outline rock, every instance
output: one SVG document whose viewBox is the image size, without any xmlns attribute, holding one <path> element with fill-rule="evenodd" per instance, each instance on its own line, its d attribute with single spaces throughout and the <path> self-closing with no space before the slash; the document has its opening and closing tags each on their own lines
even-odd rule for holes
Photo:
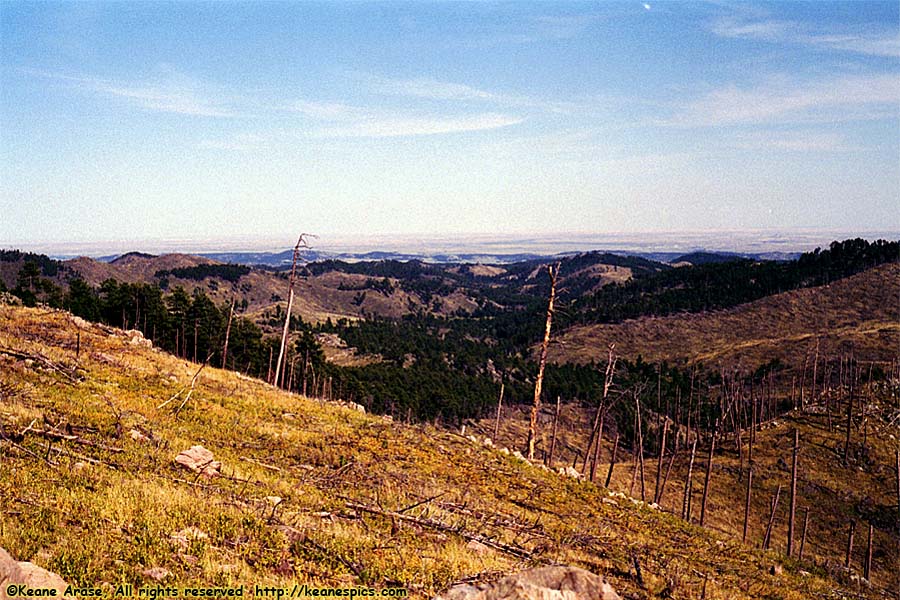
<svg viewBox="0 0 900 600">
<path fill-rule="evenodd" d="M 7 594 L 7 586 L 14 584 L 24 584 L 31 588 L 50 588 L 57 589 L 57 598 L 64 598 L 63 594 L 67 587 L 67 583 L 58 575 L 29 562 L 18 562 L 9 555 L 4 549 L 0 547 L 0 600 L 7 600 L 11 598 Z"/>
<path fill-rule="evenodd" d="M 152 341 L 145 338 L 143 334 L 140 330 L 133 329 L 124 332 L 124 335 L 129 338 L 128 342 L 130 345 L 151 348 L 153 347 Z"/>
<path fill-rule="evenodd" d="M 138 430 L 133 428 L 129 432 L 131 439 L 138 442 L 151 442 L 150 438 Z"/>
<path fill-rule="evenodd" d="M 21 306 L 23 305 L 22 300 L 16 296 L 8 292 L 0 292 L 0 305 Z M 5 598 L 5 596 L 2 597 Z"/>
<path fill-rule="evenodd" d="M 771 575 L 780 575 L 783 573 L 783 569 L 782 565 L 778 564 L 775 564 L 770 567 L 769 571 Z"/>
<path fill-rule="evenodd" d="M 154 567 L 152 568 L 146 569 L 141 573 L 149 579 L 159 582 L 171 576 L 171 572 L 164 568 L 160 567 Z"/>
<path fill-rule="evenodd" d="M 219 469 L 221 469 L 221 462 L 215 461 L 212 452 L 199 445 L 195 445 L 187 450 L 183 451 L 174 459 L 176 463 L 180 464 L 195 473 L 199 473 L 207 477 L 213 477 L 219 475 Z"/>
<path fill-rule="evenodd" d="M 198 540 L 208 539 L 208 535 L 201 530 L 193 526 L 189 526 L 171 535 L 170 538 L 184 550 L 187 550 L 190 546 L 191 542 Z"/>
<path fill-rule="evenodd" d="M 73 324 L 77 327 L 81 329 L 89 329 L 91 326 L 89 322 L 78 316 L 72 315 L 70 318 Z"/>
<path fill-rule="evenodd" d="M 466 545 L 466 549 L 470 552 L 477 555 L 482 555 L 487 553 L 490 551 L 489 547 L 482 543 L 476 540 L 470 540 Z"/>
<path fill-rule="evenodd" d="M 551 566 L 530 569 L 510 575 L 492 584 L 482 584 L 476 587 L 468 584 L 455 586 L 437 596 L 434 600 L 622 600 L 605 578 L 576 567 L 564 566 Z"/>
<path fill-rule="evenodd" d="M 570 478 L 580 479 L 581 477 L 577 470 L 570 466 L 562 467 L 558 468 L 558 473 L 563 476 L 572 477 Z"/>
</svg>

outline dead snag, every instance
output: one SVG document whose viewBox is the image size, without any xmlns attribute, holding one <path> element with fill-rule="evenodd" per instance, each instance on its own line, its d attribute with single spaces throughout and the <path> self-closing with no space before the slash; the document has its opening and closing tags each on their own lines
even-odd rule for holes
<svg viewBox="0 0 900 600">
<path fill-rule="evenodd" d="M 226 365 L 230 333 L 235 305 L 235 296 L 232 296 L 232 299 L 227 322 L 222 355 L 222 368 L 225 369 Z"/>
<path fill-rule="evenodd" d="M 870 580 L 870 575 L 873 551 L 873 526 L 870 522 L 868 529 L 867 547 L 865 563 L 864 564 L 864 577 L 866 580 Z"/>
<path fill-rule="evenodd" d="M 803 530 L 801 536 L 801 541 L 798 554 L 798 560 L 801 561 L 803 560 L 803 556 L 805 545 L 808 527 L 809 521 L 809 510 L 808 506 L 805 511 Z"/>
<path fill-rule="evenodd" d="M 658 456 L 657 463 L 656 478 L 654 494 L 654 502 L 658 504 L 660 495 L 660 491 L 663 459 L 665 458 L 666 440 L 668 428 L 668 415 L 663 424 L 662 434 Z"/>
<path fill-rule="evenodd" d="M 308 237 L 316 237 L 309 234 L 302 233 L 299 237 L 293 251 L 292 262 L 292 267 L 289 280 L 289 291 L 287 308 L 280 346 L 275 375 L 273 383 L 277 386 L 281 386 L 281 379 L 283 369 L 282 362 L 285 357 L 286 349 L 294 296 L 294 288 L 297 262 L 300 258 L 300 253 L 301 249 L 307 249 L 310 247 L 306 239 Z"/>
<path fill-rule="evenodd" d="M 561 399 L 558 394 L 557 399 L 552 432 L 550 448 L 546 464 L 552 468 L 553 455 L 555 450 L 558 430 L 558 424 L 560 413 L 560 405 Z"/>
<path fill-rule="evenodd" d="M 498 436 L 501 417 L 501 410 L 504 391 L 504 384 L 502 381 L 499 395 L 498 399 L 496 415 L 495 424 L 493 434 L 493 441 L 496 442 Z M 305 386 L 305 380 L 304 383 Z"/>
<path fill-rule="evenodd" d="M 849 529 L 848 540 L 846 549 L 845 568 L 850 568 L 851 561 L 856 523 L 853 519 L 852 521 L 851 519 Z"/>
<path fill-rule="evenodd" d="M 638 457 L 640 469 L 641 497 L 641 501 L 646 501 L 645 479 L 644 458 L 644 451 L 642 431 L 642 420 L 640 406 L 640 401 L 637 393 L 635 393 L 635 398 L 637 419 L 638 429 L 637 427 L 638 437 Z"/>
<path fill-rule="evenodd" d="M 753 472 L 753 468 L 751 464 L 748 469 L 748 473 L 746 491 L 745 510 L 743 530 L 742 538 L 742 542 L 746 542 L 747 537 L 751 499 Z"/>
<path fill-rule="evenodd" d="M 609 488 L 613 471 L 616 461 L 618 445 L 619 438 L 619 434 L 617 432 L 615 439 L 611 459 L 607 476 L 605 483 L 605 487 Z"/>
<path fill-rule="evenodd" d="M 851 434 L 854 397 L 854 382 L 852 356 L 848 359 L 849 379 L 849 395 L 847 403 L 847 413 L 846 434 L 843 456 L 845 464 L 848 460 L 849 456 L 849 449 Z"/>
<path fill-rule="evenodd" d="M 537 418 L 540 411 L 542 384 L 546 363 L 551 330 L 556 292 L 556 285 L 560 267 L 560 262 L 555 265 L 548 265 L 547 269 L 550 278 L 551 286 L 545 325 L 544 335 L 542 343 L 537 376 L 535 382 L 533 406 L 531 410 L 527 446 L 527 460 L 533 460 L 535 447 L 537 423 Z"/>
<path fill-rule="evenodd" d="M 678 451 L 673 451 L 670 456 L 667 466 L 666 470 L 660 490 L 658 498 L 654 501 L 661 506 L 662 502 L 669 478 L 670 473 L 676 456 Z"/>
<path fill-rule="evenodd" d="M 799 430 L 794 428 L 794 441 L 792 457 L 791 485 L 790 496 L 790 502 L 788 526 L 788 531 L 787 548 L 786 552 L 788 557 L 792 556 L 795 525 L 797 474 L 799 447 Z"/>
<path fill-rule="evenodd" d="M 703 527 L 705 520 L 706 510 L 711 477 L 713 457 L 714 457 L 715 447 L 718 427 L 718 423 L 714 429 L 711 441 L 708 460 L 705 480 L 701 508 L 701 512 L 699 524 Z"/>
<path fill-rule="evenodd" d="M 783 485 L 779 484 L 773 497 L 771 503 L 771 511 L 762 546 L 763 550 L 767 550 L 769 547 L 771 539 L 771 535 L 773 527 L 778 504 L 782 487 Z"/>
<path fill-rule="evenodd" d="M 682 515 L 682 520 L 690 521 L 690 508 L 692 493 L 692 476 L 697 444 L 697 438 L 695 437 L 692 447 L 691 452 L 688 471 L 686 479 L 683 498 Z"/>
</svg>

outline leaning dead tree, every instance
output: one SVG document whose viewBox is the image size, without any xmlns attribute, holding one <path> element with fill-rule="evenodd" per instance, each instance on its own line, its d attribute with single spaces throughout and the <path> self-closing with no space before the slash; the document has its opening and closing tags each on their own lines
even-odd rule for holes
<svg viewBox="0 0 900 600">
<path fill-rule="evenodd" d="M 280 386 L 280 379 L 283 374 L 283 361 L 285 356 L 294 295 L 294 287 L 296 275 L 296 268 L 300 255 L 301 249 L 310 249 L 306 237 L 316 237 L 310 234 L 302 233 L 299 237 L 298 241 L 293 250 L 292 267 L 289 282 L 289 291 L 287 308 L 281 341 L 279 354 L 273 383 Z"/>
<path fill-rule="evenodd" d="M 540 410 L 542 385 L 548 350 L 555 302 L 557 280 L 561 263 L 557 262 L 556 265 L 548 265 L 547 268 L 551 283 L 544 335 L 540 355 L 538 372 L 535 384 L 533 405 L 531 411 L 527 447 L 527 456 L 529 460 L 533 460 L 535 447 L 537 419 Z"/>
</svg>

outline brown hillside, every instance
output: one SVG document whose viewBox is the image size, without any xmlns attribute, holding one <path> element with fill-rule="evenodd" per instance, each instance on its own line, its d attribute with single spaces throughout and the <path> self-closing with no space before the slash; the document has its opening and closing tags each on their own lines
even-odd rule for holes
<svg viewBox="0 0 900 600">
<path fill-rule="evenodd" d="M 316 276 L 299 279 L 296 284 L 293 312 L 308 322 L 318 323 L 329 319 L 357 319 L 366 314 L 375 314 L 388 317 L 400 317 L 414 310 L 424 310 L 439 314 L 452 314 L 461 309 L 469 311 L 476 309 L 476 302 L 460 291 L 441 298 L 439 305 L 431 304 L 426 306 L 418 296 L 400 289 L 398 280 L 390 280 L 395 290 L 389 294 L 365 288 L 369 276 L 332 271 Z M 213 277 L 197 281 L 168 275 L 169 289 L 182 286 L 189 294 L 198 288 L 218 304 L 226 304 L 234 297 L 248 302 L 247 313 L 261 321 L 265 320 L 266 313 L 274 314 L 276 304 L 286 308 L 288 292 L 287 275 L 262 269 L 253 269 L 234 283 Z M 155 283 L 157 271 L 219 263 L 207 258 L 182 254 L 154 256 L 127 254 L 110 263 L 103 263 L 83 256 L 64 263 L 92 285 L 98 286 L 105 280 L 110 278 L 129 283 Z"/>
<path fill-rule="evenodd" d="M 778 485 L 783 485 L 770 544 L 771 551 L 783 555 L 786 550 L 793 429 L 799 429 L 797 520 L 794 556 L 799 552 L 804 514 L 809 509 L 809 525 L 801 570 L 828 574 L 848 582 L 862 573 L 869 523 L 873 524 L 873 566 L 870 592 L 879 597 L 890 597 L 900 586 L 900 542 L 894 528 L 898 517 L 895 458 L 900 430 L 889 422 L 898 409 L 878 410 L 874 402 L 866 408 L 865 418 L 854 419 L 849 459 L 845 465 L 841 459 L 846 430 L 843 424 L 829 423 L 820 405 L 809 407 L 806 413 L 797 411 L 763 425 L 757 433 L 753 449 L 754 476 L 746 546 L 760 548 L 771 510 L 770 502 Z M 739 543 L 743 532 L 749 431 L 743 431 L 743 461 L 733 439 L 719 445 L 714 456 L 706 518 L 706 528 L 728 534 Z M 560 412 L 559 431 L 552 467 L 558 468 L 575 464 L 582 471 L 581 457 L 591 426 L 592 411 L 575 404 L 564 404 Z M 609 489 L 641 500 L 640 476 L 636 476 L 636 456 L 624 441 L 619 447 Z M 691 448 L 679 448 L 660 504 L 663 511 L 679 516 L 681 512 Z M 521 448 L 527 438 L 529 411 L 524 405 L 505 408 L 496 444 L 500 447 Z M 700 445 L 697 450 L 693 473 L 692 523 L 698 523 L 709 446 Z M 657 461 L 648 442 L 644 464 L 644 497 L 652 501 L 656 484 Z M 553 417 L 551 407 L 545 407 L 541 415 L 536 456 L 542 456 L 549 449 Z M 596 482 L 602 484 L 608 475 L 614 431 L 605 431 Z M 843 568 L 850 520 L 856 520 L 856 536 L 849 573 Z M 490 418 L 473 422 L 470 431 L 491 437 L 496 421 Z"/>
<path fill-rule="evenodd" d="M 822 356 L 835 356 L 851 348 L 858 359 L 889 361 L 897 356 L 900 348 L 900 264 L 887 264 L 825 286 L 793 291 L 775 295 L 731 309 L 701 314 L 686 314 L 630 320 L 620 324 L 577 326 L 562 333 L 551 348 L 550 361 L 586 363 L 598 359 L 609 343 L 615 343 L 620 356 L 632 359 L 641 354 L 647 361 L 672 360 L 752 367 L 776 358 L 789 365 L 802 367 L 805 357 L 814 350 L 818 339 Z"/>
</svg>

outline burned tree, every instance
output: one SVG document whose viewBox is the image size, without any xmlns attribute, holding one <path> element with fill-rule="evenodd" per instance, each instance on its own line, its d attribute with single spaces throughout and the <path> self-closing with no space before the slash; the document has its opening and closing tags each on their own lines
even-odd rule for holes
<svg viewBox="0 0 900 600">
<path fill-rule="evenodd" d="M 547 356 L 556 296 L 556 285 L 560 267 L 560 262 L 555 265 L 548 265 L 547 269 L 551 284 L 543 339 L 542 343 L 537 377 L 535 382 L 533 406 L 531 410 L 527 446 L 527 456 L 529 460 L 533 460 L 534 456 L 537 422 L 537 418 L 540 410 L 542 385 Z"/>
<path fill-rule="evenodd" d="M 316 237 L 302 232 L 293 250 L 292 265 L 289 281 L 289 291 L 287 308 L 280 346 L 279 354 L 273 383 L 277 386 L 281 384 L 281 377 L 283 374 L 283 362 L 286 358 L 285 354 L 286 350 L 294 295 L 294 287 L 296 275 L 296 269 L 297 263 L 300 258 L 300 250 L 310 248 L 306 239 L 308 237 Z"/>
</svg>

